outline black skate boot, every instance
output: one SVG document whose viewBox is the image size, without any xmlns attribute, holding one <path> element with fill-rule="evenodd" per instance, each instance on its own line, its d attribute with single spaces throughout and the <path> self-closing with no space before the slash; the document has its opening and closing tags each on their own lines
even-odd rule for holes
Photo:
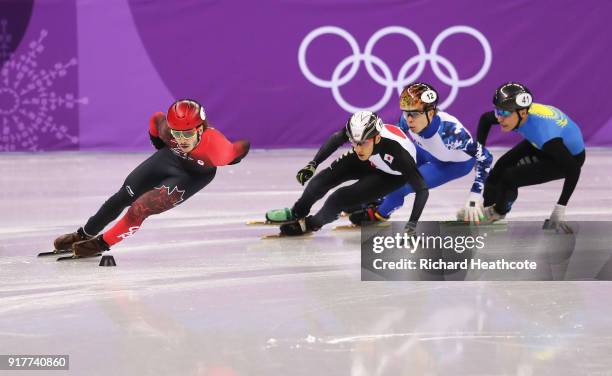
<svg viewBox="0 0 612 376">
<path fill-rule="evenodd" d="M 90 257 L 109 250 L 110 248 L 106 242 L 103 239 L 102 235 L 86 240 L 74 243 L 72 246 L 74 256 L 81 257 Z"/>
<path fill-rule="evenodd" d="M 312 222 L 312 216 L 308 216 L 308 217 L 280 225 L 280 231 L 281 235 L 288 236 L 299 236 L 304 235 L 313 231 L 317 231 L 321 226 L 315 226 Z"/>
<path fill-rule="evenodd" d="M 76 232 L 59 236 L 54 242 L 54 249 L 57 251 L 67 251 L 71 249 L 73 244 L 77 242 L 87 240 L 91 238 L 91 236 L 87 235 L 81 226 Z"/>
<path fill-rule="evenodd" d="M 368 223 L 381 222 L 388 220 L 388 218 L 381 215 L 378 211 L 376 206 L 369 206 L 362 209 L 352 212 L 349 216 L 350 222 L 354 224 L 359 226 L 363 223 L 364 224 Z"/>
</svg>

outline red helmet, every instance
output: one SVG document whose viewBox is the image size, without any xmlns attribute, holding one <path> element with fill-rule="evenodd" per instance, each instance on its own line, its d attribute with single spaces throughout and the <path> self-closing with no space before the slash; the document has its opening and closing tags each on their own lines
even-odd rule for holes
<svg viewBox="0 0 612 376">
<path fill-rule="evenodd" d="M 167 120 L 169 127 L 174 130 L 183 131 L 192 129 L 202 125 L 207 126 L 206 117 L 204 109 L 200 104 L 195 101 L 188 99 L 182 99 L 173 103 L 168 110 L 167 115 Z"/>
</svg>

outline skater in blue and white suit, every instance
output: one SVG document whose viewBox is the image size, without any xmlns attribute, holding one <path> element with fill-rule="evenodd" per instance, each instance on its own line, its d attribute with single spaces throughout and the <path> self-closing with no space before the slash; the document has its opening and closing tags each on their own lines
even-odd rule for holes
<svg viewBox="0 0 612 376">
<path fill-rule="evenodd" d="M 475 168 L 475 177 L 463 210 L 461 210 L 463 220 L 478 223 L 483 218 L 482 205 L 482 193 L 493 159 L 491 153 L 474 139 L 457 118 L 437 109 L 438 95 L 433 86 L 423 83 L 414 83 L 403 89 L 400 98 L 400 108 L 402 112 L 398 126 L 412 138 L 416 146 L 417 154 L 417 166 L 428 187 L 433 188 L 466 175 Z M 403 205 L 405 196 L 414 192 L 408 184 L 389 194 L 379 203 L 352 213 L 349 217 L 353 223 L 387 220 L 393 212 Z"/>
</svg>

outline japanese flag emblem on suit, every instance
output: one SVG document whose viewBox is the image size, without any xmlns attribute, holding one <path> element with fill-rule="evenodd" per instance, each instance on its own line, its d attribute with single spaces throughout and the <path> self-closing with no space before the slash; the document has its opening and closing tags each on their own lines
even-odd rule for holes
<svg viewBox="0 0 612 376">
<path fill-rule="evenodd" d="M 385 161 L 391 164 L 393 161 L 394 157 L 388 154 L 385 154 L 383 158 Z"/>
</svg>

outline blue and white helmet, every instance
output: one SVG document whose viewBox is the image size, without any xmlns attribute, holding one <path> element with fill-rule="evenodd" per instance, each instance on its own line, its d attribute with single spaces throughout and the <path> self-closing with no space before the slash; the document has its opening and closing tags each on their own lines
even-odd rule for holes
<svg viewBox="0 0 612 376">
<path fill-rule="evenodd" d="M 346 133 L 349 139 L 353 143 L 360 143 L 379 134 L 383 127 L 383 121 L 376 113 L 369 111 L 358 111 L 349 118 L 346 124 Z"/>
</svg>

